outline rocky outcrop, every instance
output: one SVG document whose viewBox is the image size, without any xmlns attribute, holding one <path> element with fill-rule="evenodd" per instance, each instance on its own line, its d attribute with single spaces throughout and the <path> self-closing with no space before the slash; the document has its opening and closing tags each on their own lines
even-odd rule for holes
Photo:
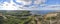
<svg viewBox="0 0 60 24">
<path fill-rule="evenodd" d="M 51 12 L 53 13 L 49 13 L 45 15 L 44 16 L 44 21 L 48 21 L 47 18 L 49 19 L 50 24 L 60 24 L 60 12 Z"/>
</svg>

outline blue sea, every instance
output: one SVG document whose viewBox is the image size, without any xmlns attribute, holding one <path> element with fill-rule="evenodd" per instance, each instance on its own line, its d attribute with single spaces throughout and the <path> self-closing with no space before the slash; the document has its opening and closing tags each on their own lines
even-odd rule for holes
<svg viewBox="0 0 60 24">
<path fill-rule="evenodd" d="M 57 10 L 32 10 L 32 12 L 31 10 L 32 14 L 46 14 L 52 12 L 57 12 Z"/>
</svg>

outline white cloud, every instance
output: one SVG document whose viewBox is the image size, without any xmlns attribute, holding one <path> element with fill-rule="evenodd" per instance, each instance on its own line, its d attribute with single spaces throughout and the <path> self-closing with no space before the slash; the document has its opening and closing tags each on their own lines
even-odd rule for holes
<svg viewBox="0 0 60 24">
<path fill-rule="evenodd" d="M 46 2 L 46 0 L 36 0 L 35 3 L 36 4 L 41 4 Z"/>
<path fill-rule="evenodd" d="M 0 10 L 18 10 L 18 5 L 17 5 L 13 2 L 12 1 L 12 0 L 11 1 L 10 3 L 6 2 L 3 2 L 5 3 L 0 5 Z M 20 10 L 22 10 L 21 8 Z M 2 5 L 2 6 L 1 7 L 1 5 Z"/>
<path fill-rule="evenodd" d="M 32 1 L 33 0 L 16 0 L 16 2 L 22 3 L 24 5 L 30 5 Z M 34 3 L 35 4 L 40 4 L 45 3 L 46 0 L 35 0 Z"/>
<path fill-rule="evenodd" d="M 60 10 L 60 5 L 48 5 L 46 6 L 45 6 L 39 9 L 42 10 Z"/>
<path fill-rule="evenodd" d="M 0 6 L 0 10 L 60 10 L 60 5 L 49 5 L 43 4 L 39 5 L 43 7 L 39 7 L 37 8 L 36 6 L 32 6 L 28 8 L 29 7 L 22 7 L 25 5 L 18 5 L 14 3 L 12 1 L 11 3 L 3 2 L 6 3 L 2 5 L 4 6 Z M 12 5 L 14 4 L 15 6 Z"/>
</svg>

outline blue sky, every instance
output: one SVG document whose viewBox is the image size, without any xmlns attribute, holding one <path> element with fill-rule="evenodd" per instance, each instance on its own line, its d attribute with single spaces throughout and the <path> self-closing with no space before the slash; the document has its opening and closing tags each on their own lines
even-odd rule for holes
<svg viewBox="0 0 60 24">
<path fill-rule="evenodd" d="M 53 4 L 60 4 L 60 0 L 47 0 L 45 3 L 50 5 Z"/>
<path fill-rule="evenodd" d="M 24 2 L 18 2 L 17 0 L 15 1 L 15 0 L 6 0 L 6 1 L 5 0 L 0 0 L 0 10 L 51 10 L 52 9 L 52 10 L 60 10 L 60 0 L 38 0 L 38 2 L 34 3 L 34 0 L 32 0 L 32 3 L 29 2 L 26 2 L 24 3 Z M 5 4 L 8 4 L 8 6 L 5 6 Z M 4 2 L 7 2 L 7 3 L 4 3 Z M 12 3 L 14 6 L 12 6 Z M 4 3 L 3 5 L 2 3 Z M 1 3 L 1 2 L 3 2 Z M 36 0 L 37 1 L 37 0 Z M 14 6 L 15 6 L 15 7 Z"/>
</svg>

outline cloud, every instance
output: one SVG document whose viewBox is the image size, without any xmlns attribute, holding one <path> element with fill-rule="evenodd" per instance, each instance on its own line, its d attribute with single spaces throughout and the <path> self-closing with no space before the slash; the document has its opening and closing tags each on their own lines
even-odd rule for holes
<svg viewBox="0 0 60 24">
<path fill-rule="evenodd" d="M 17 5 L 15 5 L 15 3 L 11 1 L 11 3 L 3 2 L 5 3 L 0 5 L 0 10 L 18 10 Z M 20 10 L 22 10 L 21 8 Z"/>
<path fill-rule="evenodd" d="M 41 8 L 39 9 L 42 10 L 60 10 L 60 5 L 47 5 Z"/>
<path fill-rule="evenodd" d="M 18 5 L 11 0 L 11 3 L 4 2 L 4 4 L 2 5 L 0 5 L 0 10 L 60 10 L 60 4 L 51 5 L 45 4 L 41 4 L 44 3 L 45 3 L 46 0 L 37 0 L 33 3 L 36 5 L 31 6 L 28 7 L 29 4 L 30 6 L 31 3 L 31 1 L 30 0 L 26 1 L 28 0 L 24 1 L 26 0 L 23 1 L 23 0 L 18 1 L 20 0 L 17 0 L 17 2 L 22 2 L 24 4 L 22 5 Z M 26 5 L 28 6 L 26 7 L 24 7 L 24 5 Z M 40 4 L 40 6 L 37 5 Z"/>
<path fill-rule="evenodd" d="M 33 3 L 38 5 L 28 6 L 30 7 L 24 7 L 24 5 L 30 5 L 31 3 L 31 1 L 29 0 L 16 0 L 16 2 L 22 2 L 24 4 L 22 5 L 18 5 L 11 0 L 11 2 L 10 3 L 6 2 L 3 2 L 5 3 L 0 5 L 0 10 L 39 10 L 41 8 L 38 8 L 38 6 L 39 2 L 40 4 L 45 2 L 45 0 L 39 0 L 33 1 L 35 2 Z"/>
<path fill-rule="evenodd" d="M 37 0 L 33 3 L 36 4 L 41 4 L 46 2 L 46 0 Z"/>
<path fill-rule="evenodd" d="M 20 1 L 18 2 L 23 2 L 25 6 L 26 5 L 30 5 L 31 3 L 38 4 L 46 3 L 44 2 L 47 0 L 17 0 L 17 2 Z M 34 2 L 32 2 L 32 1 L 33 1 Z"/>
</svg>

